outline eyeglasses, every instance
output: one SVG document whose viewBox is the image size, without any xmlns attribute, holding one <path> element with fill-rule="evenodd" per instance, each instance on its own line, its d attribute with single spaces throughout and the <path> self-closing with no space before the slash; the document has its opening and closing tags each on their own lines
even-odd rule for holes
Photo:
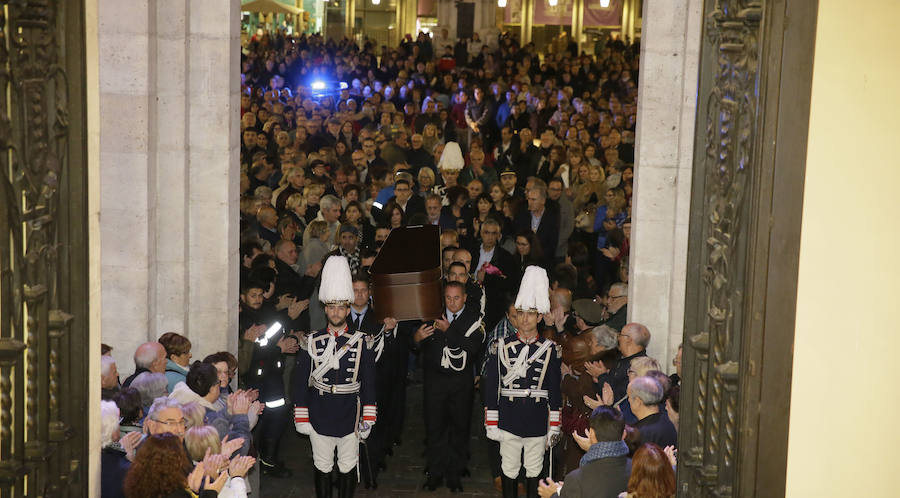
<svg viewBox="0 0 900 498">
<path fill-rule="evenodd" d="M 179 420 L 168 420 L 156 421 L 156 422 L 167 426 L 182 427 L 182 428 L 186 426 L 186 420 L 183 418 Z"/>
</svg>

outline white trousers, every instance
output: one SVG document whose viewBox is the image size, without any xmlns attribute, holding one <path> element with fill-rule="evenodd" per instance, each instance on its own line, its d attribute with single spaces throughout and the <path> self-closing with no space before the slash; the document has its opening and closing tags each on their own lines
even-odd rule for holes
<svg viewBox="0 0 900 498">
<path fill-rule="evenodd" d="M 530 437 L 522 437 L 516 436 L 506 431 L 501 430 L 502 436 L 500 443 L 501 468 L 504 475 L 509 478 L 516 479 L 523 464 L 522 454 L 524 449 L 524 467 L 528 478 L 538 477 L 542 469 L 543 459 L 546 443 L 546 436 Z"/>
<path fill-rule="evenodd" d="M 342 473 L 348 473 L 356 467 L 358 462 L 358 438 L 354 432 L 342 437 L 323 436 L 313 432 L 310 436 L 313 455 L 314 466 L 321 472 L 327 473 L 332 472 L 335 452 L 337 452 L 338 464 L 339 471 Z"/>
</svg>

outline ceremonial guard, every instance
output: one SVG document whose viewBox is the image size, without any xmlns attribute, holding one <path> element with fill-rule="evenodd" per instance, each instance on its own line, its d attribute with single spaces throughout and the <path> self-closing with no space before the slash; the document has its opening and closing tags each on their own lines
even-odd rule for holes
<svg viewBox="0 0 900 498">
<path fill-rule="evenodd" d="M 422 353 L 424 376 L 424 411 L 426 431 L 426 453 L 428 478 L 425 484 L 426 489 L 435 490 L 445 478 L 450 491 L 462 491 L 461 478 L 468 455 L 468 436 L 473 398 L 475 368 L 478 352 L 482 348 L 484 335 L 482 327 L 480 310 L 466 305 L 465 285 L 459 282 L 453 281 L 446 283 L 444 291 L 445 315 L 433 323 L 425 323 L 414 333 L 414 341 Z"/>
<path fill-rule="evenodd" d="M 375 367 L 374 339 L 363 332 L 350 329 L 347 320 L 354 297 L 351 275 L 347 259 L 342 256 L 330 256 L 323 267 L 319 298 L 324 304 L 328 322 L 327 328 L 309 333 L 305 352 L 298 353 L 293 382 L 293 393 L 295 424 L 297 432 L 310 436 L 315 470 L 315 486 L 317 498 L 331 497 L 331 474 L 336 451 L 339 471 L 338 483 L 339 498 L 352 497 L 358 478 L 356 471 L 359 441 L 366 438 L 376 422 Z"/>
<path fill-rule="evenodd" d="M 490 355 L 484 384 L 486 409 L 485 424 L 487 438 L 500 442 L 503 498 L 517 497 L 517 479 L 521 466 L 525 468 L 527 497 L 536 497 L 545 451 L 554 445 L 560 433 L 561 392 L 560 388 L 561 364 L 560 353 L 554 342 L 539 335 L 537 327 L 542 315 L 549 312 L 549 282 L 545 269 L 530 265 L 525 272 L 515 304 L 518 316 L 516 333 L 499 339 L 490 346 Z"/>
</svg>

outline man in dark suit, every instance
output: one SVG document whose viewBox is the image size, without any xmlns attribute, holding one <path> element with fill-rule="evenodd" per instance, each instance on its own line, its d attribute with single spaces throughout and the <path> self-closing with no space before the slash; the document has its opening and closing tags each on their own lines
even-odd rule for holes
<svg viewBox="0 0 900 498">
<path fill-rule="evenodd" d="M 598 406 L 590 416 L 588 435 L 590 446 L 582 460 L 582 465 L 565 476 L 562 496 L 566 498 L 615 498 L 626 489 L 630 472 L 630 462 L 628 458 L 628 447 L 623 440 L 625 423 L 620 413 L 614 407 Z M 551 491 L 554 498 L 560 498 L 559 484 L 549 478 L 540 484 L 541 496 L 548 496 Z"/>
<path fill-rule="evenodd" d="M 527 191 L 526 196 L 529 210 L 520 212 L 516 217 L 515 224 L 517 230 L 529 229 L 535 232 L 545 256 L 540 265 L 549 271 L 553 266 L 556 248 L 559 238 L 560 214 L 558 208 L 547 202 L 547 184 L 539 179 L 534 179 L 532 188 Z"/>
<path fill-rule="evenodd" d="M 351 303 L 349 319 L 351 328 L 360 331 L 373 338 L 376 360 L 376 395 L 377 405 L 383 422 L 374 427 L 370 436 L 365 441 L 365 447 L 360 447 L 360 466 L 363 482 L 366 488 L 377 488 L 377 479 L 378 469 L 384 466 L 385 455 L 392 453 L 391 448 L 400 427 L 405 403 L 406 371 L 406 358 L 408 354 L 408 341 L 397 336 L 397 319 L 385 318 L 383 322 L 378 322 L 370 302 L 370 288 L 367 276 L 363 272 L 353 276 L 354 301 Z"/>
<path fill-rule="evenodd" d="M 466 299 L 465 286 L 458 282 L 448 282 L 444 288 L 445 316 L 431 323 L 427 322 L 419 327 L 413 337 L 415 345 L 422 352 L 424 376 L 424 412 L 427 438 L 426 447 L 427 472 L 428 476 L 425 488 L 434 491 L 446 477 L 447 486 L 453 491 L 463 491 L 460 479 L 467 460 L 469 430 L 472 406 L 476 357 L 483 344 L 484 335 L 478 310 L 465 305 Z"/>
<path fill-rule="evenodd" d="M 407 220 L 417 213 L 426 214 L 425 203 L 424 198 L 418 195 L 413 195 L 411 178 L 399 176 L 395 182 L 394 187 L 394 196 L 390 200 L 397 203 L 405 213 Z"/>
<path fill-rule="evenodd" d="M 516 274 L 518 270 L 512 255 L 498 245 L 501 232 L 500 222 L 490 217 L 482 223 L 480 236 L 481 242 L 478 246 L 470 249 L 472 261 L 477 263 L 473 265 L 473 272 L 477 280 L 483 284 L 485 298 L 484 321 L 485 330 L 492 330 L 506 311 L 503 296 L 514 288 L 518 278 Z M 499 275 L 495 270 L 499 270 Z"/>
</svg>

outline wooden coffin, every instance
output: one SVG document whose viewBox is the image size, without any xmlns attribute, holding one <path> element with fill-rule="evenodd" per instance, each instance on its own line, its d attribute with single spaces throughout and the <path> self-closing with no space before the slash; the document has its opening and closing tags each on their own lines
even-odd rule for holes
<svg viewBox="0 0 900 498">
<path fill-rule="evenodd" d="M 375 259 L 370 269 L 371 291 L 376 318 L 379 322 L 386 317 L 392 317 L 398 320 L 427 320 L 439 318 L 443 311 L 441 276 L 440 231 L 439 227 L 433 225 L 404 227 L 392 230 Z"/>
</svg>

